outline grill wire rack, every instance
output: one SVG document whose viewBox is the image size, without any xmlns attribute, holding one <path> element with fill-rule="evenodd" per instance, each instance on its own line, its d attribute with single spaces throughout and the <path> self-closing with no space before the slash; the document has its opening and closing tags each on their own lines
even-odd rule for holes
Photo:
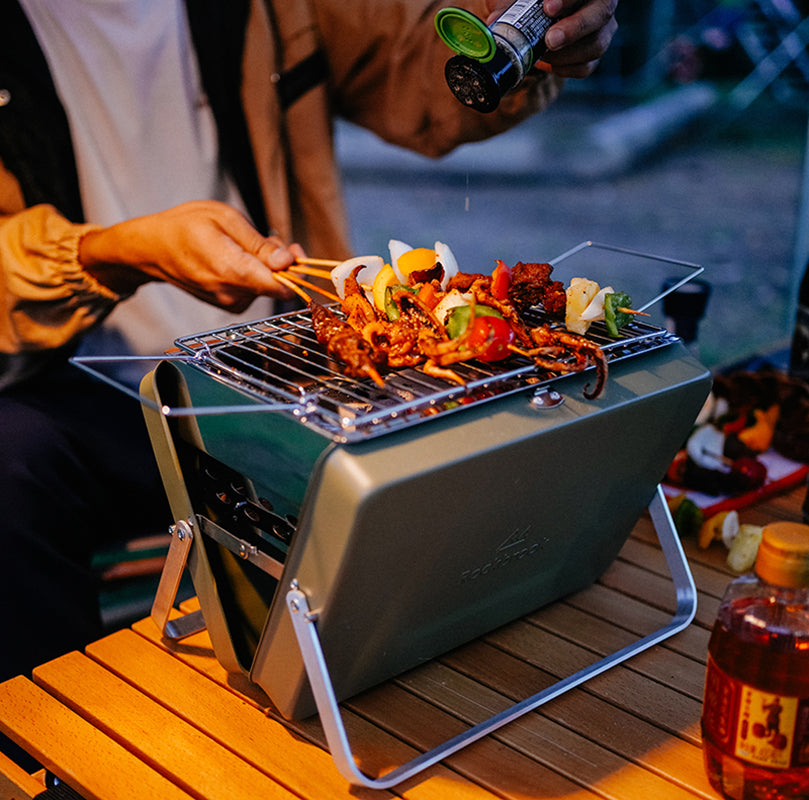
<svg viewBox="0 0 809 800">
<path fill-rule="evenodd" d="M 417 368 L 401 368 L 384 373 L 384 389 L 370 381 L 345 377 L 339 363 L 330 358 L 315 337 L 308 308 L 250 322 L 184 336 L 175 341 L 176 350 L 148 360 L 181 360 L 246 395 L 245 403 L 159 408 L 168 417 L 272 411 L 289 412 L 302 423 L 339 442 L 358 441 L 398 430 L 518 392 L 533 391 L 536 404 L 552 405 L 559 399 L 554 386 L 577 373 L 562 374 L 538 369 L 530 359 L 514 354 L 501 361 L 489 363 L 473 361 L 453 365 L 453 370 L 465 381 L 463 386 L 429 376 Z M 667 346 L 680 340 L 664 328 L 646 323 L 638 316 L 620 330 L 618 339 L 610 337 L 603 322 L 593 322 L 586 338 L 600 346 L 610 364 Z M 685 268 L 687 274 L 636 310 L 644 311 L 703 272 L 701 265 L 587 240 L 549 262 L 554 267 L 586 249 L 594 248 Z M 108 361 L 143 360 L 143 357 L 102 357 L 74 357 L 75 364 L 144 403 L 145 399 L 92 365 Z M 523 317 L 529 327 L 548 324 L 564 327 L 548 318 L 540 307 L 531 308 Z"/>
</svg>

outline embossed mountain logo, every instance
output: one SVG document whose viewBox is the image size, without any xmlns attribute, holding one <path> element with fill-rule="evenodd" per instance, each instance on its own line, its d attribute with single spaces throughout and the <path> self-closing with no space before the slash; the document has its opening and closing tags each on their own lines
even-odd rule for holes
<svg viewBox="0 0 809 800">
<path fill-rule="evenodd" d="M 530 526 L 526 526 L 525 528 L 516 530 L 497 548 L 497 552 L 501 552 L 515 547 L 524 546 L 527 541 L 527 534 L 530 529 Z"/>
<path fill-rule="evenodd" d="M 481 565 L 473 568 L 462 570 L 460 577 L 461 584 L 475 580 L 505 566 L 515 563 L 527 557 L 533 556 L 540 551 L 548 539 L 544 537 L 538 541 L 529 539 L 529 534 L 531 526 L 529 525 L 512 532 L 495 550 L 493 558 Z"/>
</svg>

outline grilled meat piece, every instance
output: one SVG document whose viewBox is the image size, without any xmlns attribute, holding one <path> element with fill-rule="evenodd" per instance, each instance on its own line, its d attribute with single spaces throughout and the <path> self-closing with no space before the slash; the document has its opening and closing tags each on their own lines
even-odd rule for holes
<svg viewBox="0 0 809 800">
<path fill-rule="evenodd" d="M 386 359 L 384 353 L 377 350 L 346 322 L 325 307 L 313 301 L 309 304 L 313 328 L 318 341 L 326 346 L 328 354 L 345 365 L 344 373 L 351 377 L 370 377 L 379 387 L 384 387 L 384 383 L 377 369 L 384 365 Z"/>
<path fill-rule="evenodd" d="M 457 289 L 462 292 L 466 291 L 477 281 L 481 279 L 489 279 L 489 277 L 479 273 L 465 273 L 459 272 L 452 276 L 448 281 L 447 290 Z"/>
<path fill-rule="evenodd" d="M 546 313 L 552 316 L 564 315 L 566 300 L 564 284 L 560 281 L 551 280 L 552 266 L 547 263 L 518 262 L 512 269 L 511 283 L 509 288 L 508 295 L 510 301 L 518 311 L 524 311 L 530 307 L 541 303 Z"/>
</svg>

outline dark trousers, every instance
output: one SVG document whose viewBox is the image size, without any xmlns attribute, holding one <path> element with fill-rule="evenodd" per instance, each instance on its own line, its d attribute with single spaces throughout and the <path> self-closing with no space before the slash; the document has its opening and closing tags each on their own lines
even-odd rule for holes
<svg viewBox="0 0 809 800">
<path fill-rule="evenodd" d="M 138 402 L 115 389 L 95 380 L 65 361 L 46 374 L 0 394 L 0 681 L 17 674 L 30 675 L 33 666 L 80 647 L 102 635 L 98 602 L 98 584 L 90 566 L 92 553 L 102 544 L 168 530 L 170 516 Z"/>
</svg>

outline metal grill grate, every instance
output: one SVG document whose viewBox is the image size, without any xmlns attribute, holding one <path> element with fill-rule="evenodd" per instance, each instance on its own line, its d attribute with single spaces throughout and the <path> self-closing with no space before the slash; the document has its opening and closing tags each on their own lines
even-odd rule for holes
<svg viewBox="0 0 809 800">
<path fill-rule="evenodd" d="M 183 337 L 175 343 L 190 356 L 187 362 L 258 400 L 296 415 L 304 423 L 339 441 L 352 441 L 389 432 L 520 391 L 541 390 L 568 376 L 538 370 L 530 360 L 516 354 L 495 363 L 469 362 L 453 365 L 453 369 L 466 381 L 464 387 L 432 377 L 415 368 L 396 369 L 384 374 L 384 390 L 371 381 L 345 377 L 339 364 L 330 358 L 314 336 L 309 311 L 297 311 L 250 323 Z M 587 336 L 605 351 L 609 364 L 666 346 L 679 339 L 662 328 L 635 321 L 622 328 L 619 340 L 609 337 L 602 323 L 593 323 Z M 525 320 L 531 327 L 546 322 L 543 312 L 533 310 Z"/>
<path fill-rule="evenodd" d="M 157 410 L 167 416 L 195 416 L 279 410 L 294 415 L 300 422 L 340 442 L 354 441 L 390 432 L 517 392 L 533 390 L 535 405 L 552 404 L 555 392 L 551 386 L 569 376 L 540 370 L 529 359 L 516 355 L 489 365 L 478 361 L 451 365 L 453 370 L 465 380 L 464 387 L 428 376 L 417 368 L 400 369 L 386 373 L 382 389 L 369 380 L 349 379 L 316 341 L 308 310 L 287 313 L 252 322 L 186 336 L 176 340 L 177 352 L 155 356 L 82 356 L 70 360 L 80 368 L 148 405 L 150 401 L 98 367 L 103 364 L 150 360 L 180 361 L 245 394 L 248 400 L 217 404 L 212 391 L 208 399 L 195 397 L 193 406 L 161 407 Z M 636 319 L 621 329 L 619 339 L 610 338 L 603 323 L 592 323 L 586 337 L 601 347 L 609 364 L 667 346 L 680 340 L 664 329 Z M 551 260 L 553 266 L 595 250 L 599 259 L 610 253 L 621 259 L 624 266 L 631 260 L 686 270 L 685 275 L 636 309 L 642 312 L 702 273 L 701 265 L 587 240 Z M 523 318 L 529 328 L 549 322 L 542 309 L 532 309 Z"/>
</svg>

